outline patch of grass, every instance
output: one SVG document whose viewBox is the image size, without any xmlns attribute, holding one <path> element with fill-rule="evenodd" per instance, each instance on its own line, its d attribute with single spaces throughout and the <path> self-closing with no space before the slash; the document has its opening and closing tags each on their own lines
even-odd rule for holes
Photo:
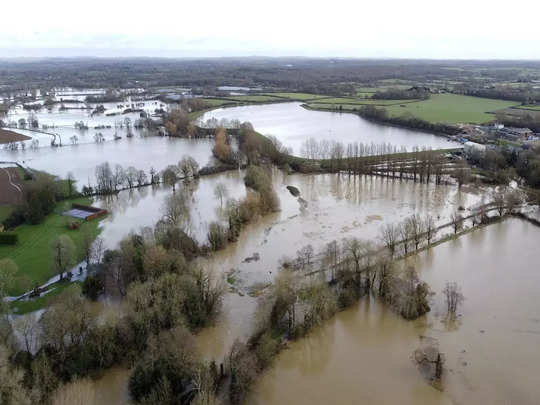
<svg viewBox="0 0 540 405">
<path fill-rule="evenodd" d="M 231 100 L 227 99 L 220 99 L 208 98 L 203 100 L 210 106 L 213 107 L 217 107 L 230 104 L 234 104 L 233 103 Z"/>
<path fill-rule="evenodd" d="M 15 301 L 10 304 L 10 307 L 13 312 L 18 315 L 22 315 L 36 311 L 44 308 L 49 305 L 50 301 L 57 296 L 63 291 L 67 288 L 76 284 L 82 284 L 79 282 L 63 282 L 54 284 L 49 287 L 49 291 L 44 295 L 38 298 L 18 301 Z"/>
<path fill-rule="evenodd" d="M 429 99 L 413 103 L 394 105 L 385 107 L 388 112 L 391 116 L 400 116 L 407 113 L 424 120 L 433 123 L 483 123 L 491 121 L 495 119 L 493 112 L 516 105 L 516 102 L 475 97 L 451 94 L 435 94 Z"/>
<path fill-rule="evenodd" d="M 8 293 L 12 295 L 20 295 L 30 288 L 45 283 L 52 275 L 52 259 L 50 249 L 51 242 L 59 235 L 66 234 L 71 237 L 77 248 L 80 243 L 82 234 L 80 230 L 70 230 L 66 227 L 67 222 L 74 219 L 60 215 L 64 211 L 70 207 L 72 203 L 90 204 L 90 200 L 86 198 L 63 201 L 58 204 L 54 212 L 46 217 L 42 223 L 37 225 L 24 224 L 14 229 L 20 238 L 18 244 L 13 246 L 0 246 L 0 257 L 5 257 L 13 259 L 18 267 L 17 279 L 14 287 Z M 87 222 L 91 233 L 94 238 L 99 234 L 99 218 Z"/>
</svg>

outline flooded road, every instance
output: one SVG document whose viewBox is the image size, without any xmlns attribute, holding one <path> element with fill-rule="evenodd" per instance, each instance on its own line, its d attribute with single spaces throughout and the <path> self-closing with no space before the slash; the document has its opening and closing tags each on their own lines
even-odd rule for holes
<svg viewBox="0 0 540 405">
<path fill-rule="evenodd" d="M 405 146 L 409 151 L 415 146 L 424 147 L 430 147 L 434 149 L 453 148 L 460 145 L 443 137 L 418 131 L 377 124 L 366 120 L 354 114 L 325 112 L 308 110 L 301 107 L 301 103 L 294 102 L 262 105 L 246 106 L 216 109 L 206 113 L 200 118 L 201 123 L 211 118 L 232 120 L 237 119 L 243 122 L 247 121 L 251 122 L 256 130 L 264 135 L 274 135 L 287 147 L 291 147 L 294 154 L 299 155 L 302 143 L 309 138 L 313 138 L 317 140 L 336 140 L 344 143 L 357 142 L 380 144 L 389 143 L 398 147 Z"/>
<path fill-rule="evenodd" d="M 421 277 L 429 283 L 435 293 L 432 311 L 425 317 L 413 322 L 406 322 L 374 299 L 364 299 L 355 307 L 343 312 L 305 338 L 291 344 L 290 348 L 279 355 L 275 364 L 258 383 L 251 402 L 258 404 L 283 404 L 372 403 L 435 404 L 442 403 L 465 404 L 479 403 L 494 404 L 536 404 L 540 393 L 537 377 L 540 372 L 540 310 L 540 275 L 536 265 L 540 260 L 537 242 L 540 238 L 540 229 L 523 221 L 512 219 L 473 232 L 456 240 L 442 244 L 409 260 L 406 265 L 415 265 Z M 412 352 L 418 346 L 421 335 L 439 339 L 441 351 L 446 355 L 446 370 L 443 380 L 444 392 L 439 392 L 423 381 L 411 359 Z M 455 281 L 461 286 L 465 299 L 456 322 L 446 322 L 442 290 L 446 281 Z"/>
</svg>

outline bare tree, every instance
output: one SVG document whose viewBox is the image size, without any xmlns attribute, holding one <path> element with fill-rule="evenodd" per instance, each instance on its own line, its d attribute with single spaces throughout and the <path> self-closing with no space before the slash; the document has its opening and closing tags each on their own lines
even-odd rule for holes
<svg viewBox="0 0 540 405">
<path fill-rule="evenodd" d="M 425 234 L 428 244 L 429 245 L 430 245 L 437 232 L 437 231 L 434 218 L 430 215 L 427 215 L 424 220 L 424 226 Z"/>
<path fill-rule="evenodd" d="M 223 205 L 223 199 L 228 197 L 228 191 L 225 185 L 221 182 L 220 182 L 215 186 L 214 190 L 214 194 L 220 201 L 221 208 Z"/>
<path fill-rule="evenodd" d="M 400 235 L 400 231 L 399 227 L 392 224 L 386 224 L 381 230 L 381 234 L 380 238 L 383 242 L 390 253 L 390 256 L 393 257 L 395 253 L 396 246 Z"/>
<path fill-rule="evenodd" d="M 462 229 L 464 220 L 462 216 L 456 211 L 451 215 L 451 222 L 453 227 L 454 233 L 455 234 Z"/>
<path fill-rule="evenodd" d="M 53 267 L 54 271 L 60 275 L 60 280 L 62 280 L 64 272 L 68 271 L 74 262 L 75 254 L 75 246 L 72 240 L 69 236 L 65 235 L 61 235 L 54 239 L 51 245 L 52 259 Z"/>
<path fill-rule="evenodd" d="M 458 306 L 463 302 L 464 298 L 463 294 L 461 292 L 461 288 L 454 282 L 447 282 L 443 291 L 443 292 L 447 306 L 447 313 L 450 315 L 455 315 Z"/>
<path fill-rule="evenodd" d="M 493 202 L 500 217 L 501 216 L 502 217 L 504 213 L 505 209 L 505 196 L 503 192 L 502 191 L 498 191 L 494 194 L 493 201 Z"/>
<path fill-rule="evenodd" d="M 297 251 L 297 260 L 303 271 L 306 267 L 311 267 L 311 261 L 314 255 L 314 250 L 312 245 L 310 244 L 309 244 Z"/>
<path fill-rule="evenodd" d="M 334 240 L 326 244 L 325 251 L 325 260 L 326 264 L 330 267 L 331 271 L 331 281 L 335 280 L 335 276 L 336 270 L 339 264 L 339 259 L 340 251 L 339 246 L 336 240 Z"/>
</svg>

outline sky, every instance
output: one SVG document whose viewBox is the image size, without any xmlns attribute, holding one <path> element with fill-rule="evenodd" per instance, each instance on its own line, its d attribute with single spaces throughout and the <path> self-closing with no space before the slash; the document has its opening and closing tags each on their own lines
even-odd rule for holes
<svg viewBox="0 0 540 405">
<path fill-rule="evenodd" d="M 180 57 L 261 56 L 298 56 L 388 58 L 477 59 L 540 59 L 539 0 L 523 0 L 516 2 L 493 0 L 420 0 L 330 1 L 279 0 L 265 1 L 247 0 L 207 1 L 165 0 L 154 1 L 94 0 L 87 2 L 68 0 L 33 0 L 19 1 L 7 0 L 2 9 L 3 17 L 0 24 L 0 57 L 87 56 L 116 57 L 145 56 Z"/>
</svg>

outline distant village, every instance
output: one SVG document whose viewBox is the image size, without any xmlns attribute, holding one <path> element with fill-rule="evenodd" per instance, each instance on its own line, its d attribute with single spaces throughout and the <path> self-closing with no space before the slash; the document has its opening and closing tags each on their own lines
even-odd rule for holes
<svg viewBox="0 0 540 405">
<path fill-rule="evenodd" d="M 530 149 L 531 147 L 540 145 L 540 133 L 535 133 L 529 128 L 506 127 L 502 124 L 495 123 L 490 125 L 479 125 L 463 124 L 459 126 L 463 132 L 461 134 L 451 137 L 455 140 L 463 144 L 465 152 L 478 151 L 484 151 L 488 148 L 506 147 L 512 149 Z"/>
</svg>

